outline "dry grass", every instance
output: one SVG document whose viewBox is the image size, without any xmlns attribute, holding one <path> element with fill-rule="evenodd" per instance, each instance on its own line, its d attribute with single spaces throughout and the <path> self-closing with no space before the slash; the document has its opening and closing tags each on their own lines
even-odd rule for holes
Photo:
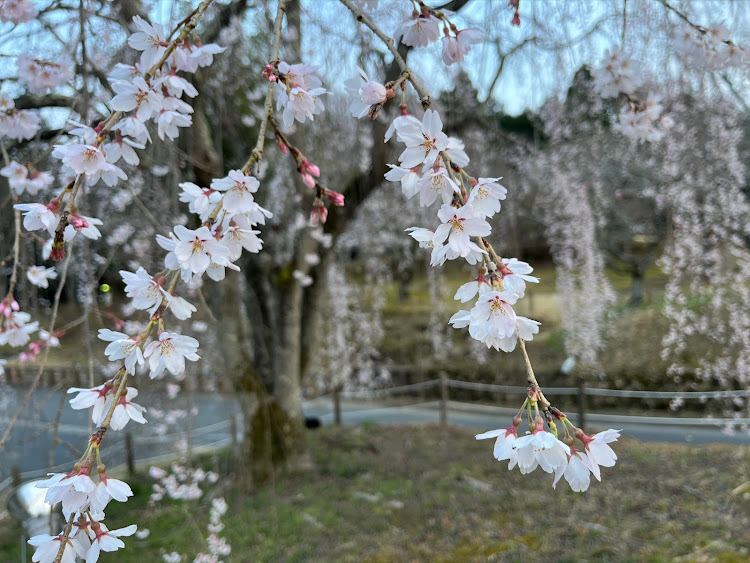
<svg viewBox="0 0 750 563">
<path fill-rule="evenodd" d="M 264 561 L 589 561 L 750 561 L 750 493 L 732 495 L 732 490 L 750 479 L 750 449 L 725 446 L 689 446 L 643 443 L 623 438 L 615 447 L 620 459 L 616 467 L 604 470 L 603 483 L 594 483 L 586 494 L 575 494 L 563 482 L 553 491 L 550 476 L 539 472 L 525 477 L 492 459 L 490 442 L 477 442 L 468 430 L 433 426 L 370 426 L 364 427 L 324 428 L 309 435 L 315 466 L 306 472 L 277 475 L 275 484 L 249 493 L 234 489 L 228 481 L 224 495 L 230 503 L 226 533 L 234 552 L 227 562 Z M 170 503 L 147 509 L 148 478 L 136 485 L 137 498 L 107 510 L 112 526 L 142 521 L 152 532 L 147 540 L 128 539 L 128 548 L 108 560 L 131 562 L 159 561 L 162 553 L 177 550 L 193 554 L 202 547 L 207 505 L 192 503 Z M 0 539 L 15 546 L 0 547 L 1 561 L 14 561 L 18 536 L 5 528 Z"/>
</svg>

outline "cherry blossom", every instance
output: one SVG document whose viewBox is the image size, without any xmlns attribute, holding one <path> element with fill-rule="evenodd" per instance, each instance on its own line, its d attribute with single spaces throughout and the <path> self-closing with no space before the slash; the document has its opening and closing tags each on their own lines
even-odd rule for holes
<svg viewBox="0 0 750 563">
<path fill-rule="evenodd" d="M 77 174 L 85 174 L 88 176 L 93 176 L 106 168 L 108 164 L 104 155 L 96 146 L 74 143 L 65 145 L 55 145 L 52 155 L 62 160 L 64 164 L 70 168 Z"/>
<path fill-rule="evenodd" d="M 0 21 L 5 22 L 10 22 L 17 24 L 27 22 L 36 17 L 38 10 L 30 0 L 3 0 L 0 4 Z"/>
<path fill-rule="evenodd" d="M 608 444 L 618 439 L 620 435 L 618 430 L 609 429 L 591 436 L 586 435 L 581 431 L 575 435 L 585 444 L 585 449 L 587 465 L 597 480 L 601 481 L 601 476 L 600 467 L 611 467 L 616 464 L 617 456 Z"/>
<path fill-rule="evenodd" d="M 214 190 L 215 189 L 202 188 L 191 182 L 186 182 L 178 184 L 182 191 L 179 197 L 181 202 L 188 203 L 190 212 L 197 214 L 201 219 L 205 221 L 215 205 L 222 199 L 221 193 Z"/>
<path fill-rule="evenodd" d="M 137 108 L 135 116 L 140 122 L 144 122 L 160 112 L 164 104 L 164 96 L 155 90 L 140 76 L 136 76 L 132 81 L 117 81 L 112 83 L 112 88 L 117 94 L 111 99 L 110 104 L 113 110 L 128 112 Z"/>
<path fill-rule="evenodd" d="M 538 426 L 534 432 L 521 437 L 514 441 L 511 448 L 516 451 L 516 458 L 510 460 L 509 469 L 513 469 L 517 463 L 522 474 L 530 473 L 538 467 L 548 473 L 554 473 L 557 480 L 563 474 L 568 465 L 568 457 L 570 453 L 570 447 L 561 441 L 553 434 Z"/>
<path fill-rule="evenodd" d="M 503 264 L 501 271 L 503 278 L 503 286 L 505 290 L 510 291 L 518 295 L 519 299 L 525 295 L 525 282 L 535 283 L 539 283 L 539 278 L 528 275 L 534 270 L 527 262 L 520 261 L 515 258 L 502 259 Z"/>
<path fill-rule="evenodd" d="M 463 303 L 474 299 L 477 294 L 481 295 L 493 289 L 483 274 L 480 273 L 478 277 L 471 281 L 459 287 L 454 297 L 455 300 L 459 300 Z"/>
<path fill-rule="evenodd" d="M 136 364 L 143 365 L 144 361 L 144 357 L 140 347 L 140 342 L 123 333 L 114 331 L 107 329 L 99 329 L 98 338 L 111 343 L 105 348 L 105 353 L 110 361 L 115 361 L 120 359 L 124 359 L 127 372 L 134 376 Z"/>
<path fill-rule="evenodd" d="M 20 55 L 17 60 L 19 82 L 27 87 L 30 92 L 37 93 L 45 93 L 69 82 L 72 77 L 70 70 L 65 66 L 60 64 L 38 60 L 29 55 Z"/>
<path fill-rule="evenodd" d="M 57 272 L 52 268 L 47 268 L 40 266 L 31 266 L 27 271 L 27 279 L 34 285 L 41 288 L 48 288 L 50 279 L 57 279 Z"/>
<path fill-rule="evenodd" d="M 482 215 L 485 217 L 492 217 L 501 210 L 501 206 L 500 201 L 506 199 L 507 190 L 501 185 L 496 182 L 501 178 L 482 178 L 480 177 L 472 189 L 467 203 L 473 207 L 478 215 Z"/>
<path fill-rule="evenodd" d="M 353 100 L 350 106 L 350 112 L 354 117 L 361 118 L 367 115 L 373 105 L 381 104 L 385 102 L 388 96 L 385 86 L 379 83 L 370 81 L 363 69 L 358 68 L 359 76 L 347 80 L 344 84 L 347 91 Z"/>
<path fill-rule="evenodd" d="M 154 65 L 165 53 L 167 45 L 165 33 L 162 25 L 158 23 L 151 25 L 139 16 L 135 16 L 132 21 L 138 31 L 130 35 L 128 39 L 129 46 L 136 50 L 141 51 L 140 63 L 143 68 L 148 69 Z"/>
<path fill-rule="evenodd" d="M 125 291 L 127 296 L 132 299 L 132 304 L 135 309 L 140 310 L 147 310 L 152 316 L 167 294 L 163 289 L 161 284 L 152 278 L 143 267 L 139 267 L 135 273 L 123 270 L 119 272 L 125 284 Z"/>
<path fill-rule="evenodd" d="M 263 242 L 258 236 L 260 231 L 249 229 L 244 229 L 235 225 L 228 228 L 222 237 L 221 241 L 229 250 L 229 258 L 232 262 L 236 260 L 241 256 L 243 248 L 252 253 L 258 253 L 262 248 Z"/>
<path fill-rule="evenodd" d="M 634 72 L 633 63 L 616 48 L 605 52 L 605 56 L 601 63 L 601 68 L 595 69 L 592 72 L 594 80 L 594 86 L 599 93 L 605 98 L 616 97 L 621 93 L 631 94 L 639 84 Z"/>
<path fill-rule="evenodd" d="M 105 144 L 103 148 L 108 162 L 114 164 L 121 158 L 127 163 L 133 166 L 137 166 L 140 161 L 135 149 L 145 149 L 145 144 L 134 141 L 126 137 L 120 136 L 112 142 Z"/>
<path fill-rule="evenodd" d="M 129 496 L 133 496 L 133 492 L 127 483 L 113 478 L 108 478 L 102 470 L 99 474 L 99 481 L 91 497 L 91 508 L 94 512 L 99 513 L 103 512 L 109 501 L 113 499 L 119 502 L 126 502 Z"/>
<path fill-rule="evenodd" d="M 470 237 L 483 237 L 489 235 L 491 231 L 490 225 L 480 216 L 476 215 L 471 205 L 466 205 L 460 208 L 455 208 L 445 203 L 438 212 L 438 216 L 443 223 L 436 229 L 436 240 L 441 243 L 448 239 L 448 246 L 460 256 L 465 256 L 472 250 L 482 251 L 475 243 L 471 242 Z"/>
<path fill-rule="evenodd" d="M 199 345 L 198 341 L 191 337 L 169 332 L 162 332 L 159 336 L 159 340 L 150 343 L 146 348 L 144 355 L 149 358 L 150 374 L 151 379 L 157 377 L 166 369 L 173 375 L 177 375 L 185 371 L 185 360 L 196 361 L 201 357 L 196 353 Z"/>
<path fill-rule="evenodd" d="M 15 161 L 11 161 L 10 164 L 0 169 L 0 174 L 8 179 L 9 187 L 19 195 L 24 192 L 29 175 L 27 168 Z"/>
<path fill-rule="evenodd" d="M 180 320 L 185 320 L 191 317 L 193 313 L 197 311 L 196 307 L 183 298 L 173 294 L 167 296 L 168 302 L 167 308 Z"/>
<path fill-rule="evenodd" d="M 394 165 L 388 164 L 387 166 L 391 168 L 385 175 L 386 179 L 392 182 L 400 182 L 401 184 L 402 193 L 409 199 L 410 199 L 420 191 L 418 185 L 420 177 L 417 171 L 420 167 L 415 167 L 409 169 Z"/>
<path fill-rule="evenodd" d="M 482 42 L 485 36 L 484 32 L 477 28 L 469 28 L 458 31 L 455 36 L 449 35 L 446 27 L 446 33 L 442 39 L 443 46 L 442 51 L 442 60 L 447 65 L 463 61 L 466 54 L 471 50 L 471 46 Z"/>
<path fill-rule="evenodd" d="M 100 386 L 88 389 L 71 387 L 67 391 L 67 393 L 78 393 L 77 396 L 69 401 L 72 408 L 76 410 L 87 409 L 93 406 L 92 417 L 93 422 L 103 420 L 105 412 L 105 406 L 108 394 L 111 390 L 111 386 L 107 386 L 107 383 Z"/>
<path fill-rule="evenodd" d="M 517 437 L 517 426 L 513 426 L 509 428 L 502 428 L 475 435 L 477 440 L 489 439 L 496 438 L 493 453 L 494 457 L 499 461 L 507 460 L 514 461 L 518 451 L 514 447 L 514 443 Z"/>
<path fill-rule="evenodd" d="M 405 45 L 416 47 L 425 47 L 440 38 L 440 32 L 437 18 L 415 12 L 413 16 L 403 21 L 396 30 L 393 35 L 394 42 L 400 38 Z"/>
<path fill-rule="evenodd" d="M 431 171 L 426 173 L 417 183 L 416 187 L 420 195 L 420 206 L 431 206 L 437 199 L 440 195 L 444 204 L 450 204 L 453 200 L 455 194 L 460 192 L 460 188 L 450 176 L 445 167 L 441 166 L 433 167 Z"/>
<path fill-rule="evenodd" d="M 88 474 L 90 466 L 84 464 L 81 468 L 70 473 L 61 473 L 51 474 L 49 479 L 37 483 L 35 487 L 46 489 L 45 502 L 52 505 L 62 502 L 63 509 L 71 512 L 75 512 L 86 506 L 90 495 L 94 490 L 96 486 Z"/>
<path fill-rule="evenodd" d="M 5 312 L 5 321 L 0 332 L 0 346 L 7 345 L 14 347 L 25 346 L 30 340 L 30 335 L 38 330 L 38 321 L 31 322 L 31 315 L 27 313 L 19 311 Z"/>
<path fill-rule="evenodd" d="M 143 415 L 146 409 L 140 405 L 132 402 L 131 399 L 135 398 L 138 394 L 138 390 L 133 388 L 127 388 L 126 393 L 120 397 L 114 409 L 110 425 L 113 430 L 120 430 L 125 427 L 130 420 L 144 425 L 147 422 Z M 113 398 L 110 394 L 107 398 L 104 411 L 106 414 L 113 402 Z M 95 424 L 99 425 L 103 423 L 103 418 L 99 420 L 94 420 Z"/>
<path fill-rule="evenodd" d="M 45 534 L 34 536 L 28 540 L 29 544 L 37 548 L 32 557 L 33 563 L 53 563 L 56 559 L 58 553 L 63 539 L 63 534 L 56 536 Z M 76 563 L 76 556 L 85 557 L 86 551 L 76 538 L 68 538 L 65 541 L 66 545 L 59 563 Z"/>
<path fill-rule="evenodd" d="M 577 451 L 571 447 L 571 453 L 569 457 L 568 464 L 563 474 L 566 480 L 574 492 L 585 492 L 588 488 L 590 484 L 590 474 L 588 457 L 585 453 Z M 555 487 L 559 479 L 557 475 L 552 487 Z"/>
<path fill-rule="evenodd" d="M 132 535 L 137 531 L 137 526 L 133 524 L 124 528 L 112 531 L 108 530 L 104 524 L 97 522 L 92 522 L 91 529 L 95 536 L 91 543 L 91 546 L 86 553 L 86 563 L 97 563 L 101 551 L 109 552 L 113 552 L 125 547 L 124 542 L 118 538 Z"/>
<path fill-rule="evenodd" d="M 514 336 L 516 329 L 516 315 L 511 306 L 518 300 L 516 294 L 506 291 L 490 291 L 480 296 L 477 302 L 470 312 L 470 322 L 469 327 L 470 335 L 477 340 L 483 341 Z"/>
<path fill-rule="evenodd" d="M 411 168 L 422 164 L 429 165 L 433 164 L 441 151 L 445 150 L 448 144 L 448 137 L 442 131 L 442 122 L 438 113 L 428 108 L 425 113 L 421 123 L 416 120 L 394 120 L 394 126 L 398 134 L 398 140 L 405 143 L 407 147 L 398 158 L 403 168 Z"/>
<path fill-rule="evenodd" d="M 227 262 L 223 265 L 228 265 L 229 249 L 217 241 L 207 227 L 201 227 L 196 230 L 191 230 L 179 225 L 173 228 L 178 240 L 174 248 L 174 255 L 182 266 L 194 274 L 202 274 L 208 269 L 212 261 L 219 263 Z"/>
<path fill-rule="evenodd" d="M 252 176 L 246 175 L 240 170 L 233 170 L 228 173 L 227 177 L 219 179 L 214 179 L 211 184 L 211 189 L 221 192 L 225 192 L 222 200 L 224 209 L 230 214 L 243 213 L 249 212 L 253 210 L 254 199 L 252 194 L 258 190 L 259 186 L 258 180 Z"/>
</svg>

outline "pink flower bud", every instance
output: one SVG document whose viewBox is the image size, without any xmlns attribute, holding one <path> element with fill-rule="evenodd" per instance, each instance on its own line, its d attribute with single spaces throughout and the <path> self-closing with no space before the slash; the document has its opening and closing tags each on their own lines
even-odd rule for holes
<svg viewBox="0 0 750 563">
<path fill-rule="evenodd" d="M 344 195 L 340 193 L 330 190 L 326 190 L 326 197 L 331 201 L 333 205 L 340 206 L 344 206 Z"/>
<path fill-rule="evenodd" d="M 277 138 L 277 142 L 280 150 L 283 154 L 287 154 L 288 153 L 288 149 L 285 143 L 279 138 Z"/>
<path fill-rule="evenodd" d="M 72 225 L 76 231 L 80 231 L 84 228 L 89 227 L 89 223 L 77 214 L 75 213 L 70 215 L 68 220 L 70 225 Z"/>
<path fill-rule="evenodd" d="M 53 242 L 52 249 L 50 257 L 53 261 L 60 261 L 64 259 L 66 255 L 64 241 L 57 241 Z"/>
<path fill-rule="evenodd" d="M 302 179 L 304 184 L 308 187 L 312 189 L 316 186 L 316 180 L 309 174 L 303 171 L 302 175 Z"/>
<path fill-rule="evenodd" d="M 321 200 L 316 200 L 313 207 L 310 217 L 310 225 L 313 227 L 317 226 L 326 222 L 328 214 L 328 211 Z"/>
<path fill-rule="evenodd" d="M 315 165 L 304 159 L 301 165 L 304 171 L 316 177 L 320 177 L 320 171 L 319 167 Z"/>
<path fill-rule="evenodd" d="M 359 92 L 361 100 L 366 104 L 372 105 L 384 103 L 388 97 L 386 88 L 381 84 L 374 82 L 367 82 L 360 88 Z"/>
</svg>

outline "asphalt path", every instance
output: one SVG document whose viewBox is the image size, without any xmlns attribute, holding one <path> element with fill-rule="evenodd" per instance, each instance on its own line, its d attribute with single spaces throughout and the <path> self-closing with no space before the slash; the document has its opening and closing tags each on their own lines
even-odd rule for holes
<svg viewBox="0 0 750 563">
<path fill-rule="evenodd" d="M 191 444 L 197 448 L 218 447 L 229 444 L 240 436 L 232 436 L 232 430 L 242 429 L 239 403 L 234 395 L 183 394 L 171 400 L 164 395 L 148 395 L 134 400 L 150 410 L 144 415 L 151 423 L 142 426 L 131 421 L 125 429 L 132 435 L 136 461 L 156 463 L 174 454 L 177 442 L 185 439 L 184 424 L 191 426 Z M 9 441 L 0 452 L 0 484 L 10 476 L 13 466 L 20 469 L 25 480 L 45 475 L 50 465 L 49 454 L 53 440 L 53 429 L 63 392 L 40 388 L 36 393 L 11 433 Z M 716 443 L 750 445 L 750 433 L 727 434 L 721 427 L 706 424 L 707 420 L 685 422 L 675 417 L 627 417 L 605 414 L 587 415 L 587 430 L 611 428 L 622 429 L 624 435 L 647 441 L 695 444 L 709 444 Z M 439 403 L 433 402 L 402 406 L 390 406 L 384 401 L 366 401 L 344 400 L 342 404 L 342 420 L 344 424 L 439 423 Z M 60 414 L 59 437 L 62 442 L 55 449 L 54 463 L 55 471 L 68 470 L 79 457 L 81 449 L 85 447 L 89 435 L 88 412 L 72 410 L 68 403 L 70 395 L 65 397 Z M 483 431 L 508 425 L 516 410 L 450 402 L 449 424 Z M 166 434 L 157 434 L 153 409 L 187 408 L 197 406 L 198 414 L 189 422 L 179 421 L 168 428 Z M 108 433 L 102 448 L 102 459 L 109 468 L 125 463 L 125 431 Z M 318 417 L 324 425 L 333 424 L 333 406 L 330 397 L 304 402 L 303 406 L 306 416 Z M 4 412 L 0 412 L 0 434 L 4 431 L 25 389 L 6 387 L 3 392 L 8 399 Z M 233 416 L 237 423 L 229 423 Z M 570 418 L 576 423 L 576 416 Z"/>
</svg>

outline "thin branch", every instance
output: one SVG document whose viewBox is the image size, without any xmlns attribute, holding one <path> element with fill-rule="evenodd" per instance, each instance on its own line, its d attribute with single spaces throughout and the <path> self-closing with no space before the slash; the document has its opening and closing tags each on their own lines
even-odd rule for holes
<svg viewBox="0 0 750 563">
<path fill-rule="evenodd" d="M 265 139 L 268 123 L 273 111 L 273 98 L 274 82 L 269 82 L 268 88 L 264 105 L 264 112 L 259 131 L 257 142 L 250 156 L 245 164 L 242 168 L 243 173 L 248 173 L 254 164 L 258 164 L 262 161 Z M 283 19 L 286 9 L 286 0 L 279 0 L 274 28 L 274 37 L 270 63 L 275 64 L 279 58 L 280 41 Z"/>
<path fill-rule="evenodd" d="M 430 95 L 411 71 L 403 58 L 398 51 L 392 38 L 387 35 L 365 14 L 350 0 L 340 0 L 341 3 L 351 11 L 357 21 L 363 23 L 372 30 L 375 35 L 381 39 L 393 56 L 403 73 L 409 73 L 409 80 L 419 95 L 421 104 L 425 110 L 431 108 Z"/>
<path fill-rule="evenodd" d="M 50 350 L 50 346 L 46 346 L 44 351 L 38 372 L 31 385 L 11 419 L 0 441 L 0 450 L 2 450 L 10 435 L 12 430 L 28 402 L 32 396 L 40 382 L 46 366 Z M 65 285 L 68 269 L 71 261 L 72 251 L 68 256 L 64 263 L 63 269 L 55 296 L 53 305 L 52 316 L 50 322 L 48 331 L 51 336 L 54 332 L 54 326 L 56 321 L 63 289 Z"/>
</svg>

